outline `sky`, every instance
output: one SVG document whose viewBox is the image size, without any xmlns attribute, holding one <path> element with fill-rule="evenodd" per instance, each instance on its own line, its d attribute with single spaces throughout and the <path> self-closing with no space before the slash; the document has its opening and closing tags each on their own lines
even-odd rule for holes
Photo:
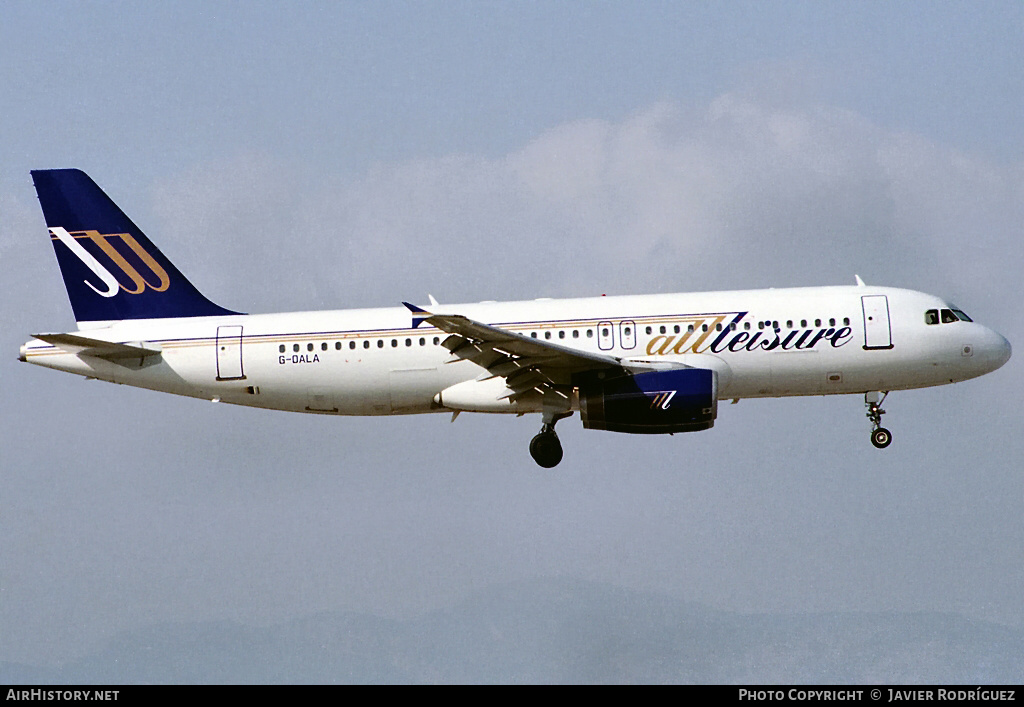
<svg viewBox="0 0 1024 707">
<path fill-rule="evenodd" d="M 945 296 L 1019 347 L 1024 338 L 1020 277 L 1024 259 L 1024 6 L 1016 2 L 693 2 L 62 3 L 10 1 L 0 6 L 0 350 L 0 645 L 0 661 L 51 667 L 95 653 L 123 631 L 215 620 L 262 627 L 333 610 L 411 619 L 493 588 L 562 579 L 656 594 L 718 610 L 775 616 L 815 612 L 934 612 L 1024 628 L 1024 453 L 1019 406 L 1024 384 L 1018 360 L 974 382 L 890 395 L 885 421 L 895 440 L 883 453 L 871 447 L 859 396 L 757 401 L 723 406 L 712 431 L 664 438 L 584 431 L 574 417 L 558 425 L 566 459 L 552 472 L 536 468 L 526 450 L 540 420 L 479 415 L 333 419 L 237 408 L 94 382 L 17 362 L 17 348 L 34 333 L 76 328 L 28 174 L 30 169 L 76 167 L 87 171 L 211 300 L 238 311 L 267 312 L 442 302 L 846 284 L 864 280 Z"/>
</svg>

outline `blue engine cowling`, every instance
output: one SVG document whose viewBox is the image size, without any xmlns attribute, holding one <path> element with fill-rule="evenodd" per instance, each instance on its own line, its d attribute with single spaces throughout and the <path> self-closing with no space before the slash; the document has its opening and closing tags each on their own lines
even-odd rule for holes
<svg viewBox="0 0 1024 707">
<path fill-rule="evenodd" d="M 584 428 L 639 434 L 652 434 L 697 431 L 711 428 L 717 415 L 717 372 L 709 369 L 689 368 L 632 375 L 627 373 L 617 375 L 605 373 L 604 379 L 598 374 L 587 374 L 576 381 L 579 391 L 581 416 Z"/>
</svg>

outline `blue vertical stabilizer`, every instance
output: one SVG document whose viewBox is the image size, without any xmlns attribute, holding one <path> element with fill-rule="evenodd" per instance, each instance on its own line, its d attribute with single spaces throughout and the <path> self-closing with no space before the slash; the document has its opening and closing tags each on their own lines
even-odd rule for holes
<svg viewBox="0 0 1024 707">
<path fill-rule="evenodd" d="M 76 320 L 82 322 L 239 314 L 214 304 L 203 296 L 87 174 L 77 169 L 36 170 L 31 173 Z"/>
</svg>

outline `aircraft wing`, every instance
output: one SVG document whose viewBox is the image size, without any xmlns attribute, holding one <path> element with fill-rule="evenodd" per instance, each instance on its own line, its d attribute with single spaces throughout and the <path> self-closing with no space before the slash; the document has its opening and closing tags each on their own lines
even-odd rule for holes
<svg viewBox="0 0 1024 707">
<path fill-rule="evenodd" d="M 44 341 L 76 355 L 100 358 L 129 367 L 139 367 L 155 362 L 161 354 L 161 348 L 157 345 L 145 342 L 115 343 L 71 333 L 48 333 L 46 334 L 35 334 L 34 338 Z"/>
<path fill-rule="evenodd" d="M 660 369 L 671 365 L 632 361 L 605 354 L 583 351 L 549 341 L 532 338 L 501 328 L 479 322 L 458 314 L 434 314 L 415 305 L 402 302 L 412 312 L 414 328 L 425 322 L 450 335 L 441 344 L 453 354 L 449 363 L 467 359 L 489 372 L 477 380 L 503 377 L 512 393 L 505 395 L 513 400 L 533 392 L 543 395 L 553 394 L 568 400 L 573 373 L 614 369 L 633 371 Z"/>
</svg>

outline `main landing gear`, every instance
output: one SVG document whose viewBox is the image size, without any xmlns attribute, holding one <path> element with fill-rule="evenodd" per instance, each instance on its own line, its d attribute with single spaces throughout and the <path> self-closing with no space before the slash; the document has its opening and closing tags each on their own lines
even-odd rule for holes
<svg viewBox="0 0 1024 707">
<path fill-rule="evenodd" d="M 538 465 L 544 468 L 551 468 L 559 464 L 563 457 L 563 450 L 559 439 L 555 431 L 554 427 L 558 420 L 571 416 L 572 412 L 563 412 L 550 415 L 545 411 L 541 430 L 530 442 L 530 454 Z"/>
<path fill-rule="evenodd" d="M 892 440 L 892 435 L 890 431 L 885 428 L 881 427 L 881 415 L 886 413 L 881 406 L 889 392 L 872 392 L 865 393 L 865 404 L 868 410 L 866 414 L 872 424 L 871 442 L 877 448 L 882 449 L 888 447 Z"/>
</svg>

